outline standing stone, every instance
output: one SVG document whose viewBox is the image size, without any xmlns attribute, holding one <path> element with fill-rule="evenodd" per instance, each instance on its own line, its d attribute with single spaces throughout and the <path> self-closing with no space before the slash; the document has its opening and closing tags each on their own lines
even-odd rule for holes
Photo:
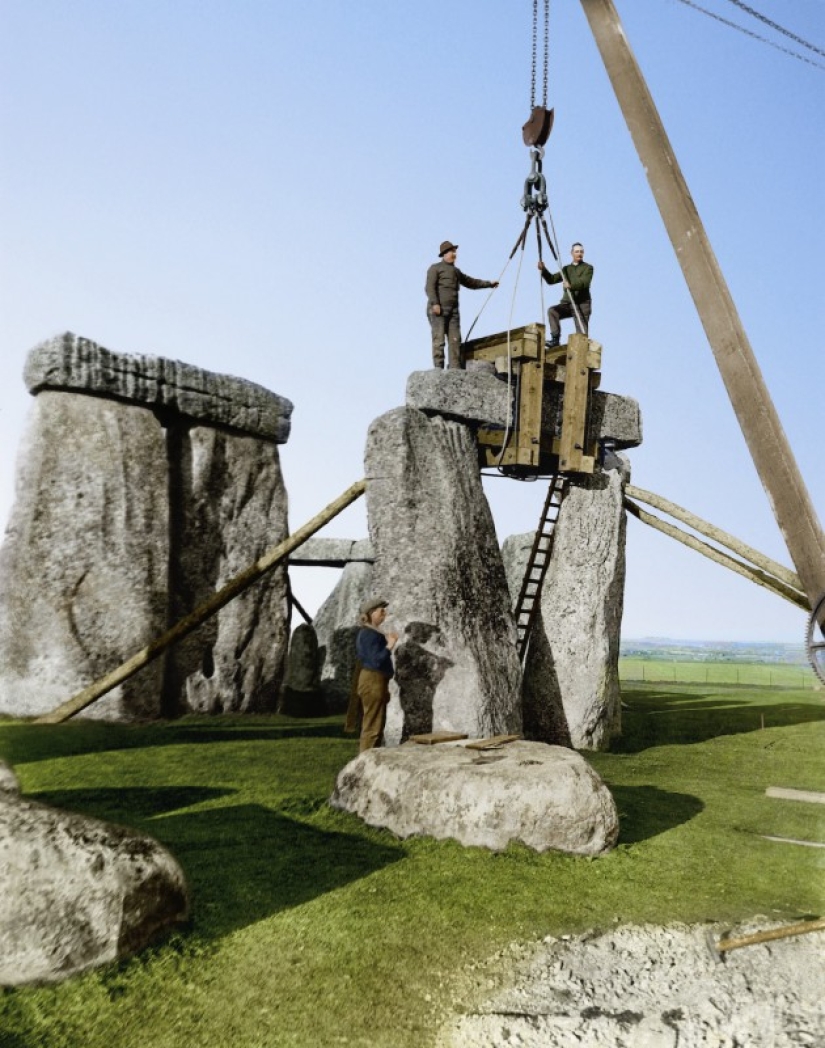
<svg viewBox="0 0 825 1048">
<path fill-rule="evenodd" d="M 539 611 L 531 635 L 525 666 L 523 701 L 525 735 L 532 739 L 569 745 L 579 749 L 606 749 L 620 730 L 620 705 L 618 663 L 625 569 L 625 515 L 622 503 L 623 484 L 629 474 L 624 456 L 608 456 L 614 468 L 574 480 L 562 504 L 556 528 L 552 558 L 543 586 Z M 514 601 L 518 593 L 533 537 L 532 533 L 507 539 L 505 558 Z"/>
<path fill-rule="evenodd" d="M 316 614 L 314 623 L 319 645 L 320 686 L 329 712 L 339 712 L 347 709 L 356 660 L 355 641 L 358 630 L 359 606 L 373 592 L 373 564 L 365 562 L 353 562 L 346 565 L 335 588 Z"/>
<path fill-rule="evenodd" d="M 144 947 L 163 931 L 187 919 L 188 901 L 185 878 L 174 857 L 159 844 L 145 835 L 77 814 L 60 811 L 0 791 L 0 986 L 56 981 L 98 965 L 124 958 Z"/>
<path fill-rule="evenodd" d="M 36 398 L 19 454 L 16 499 L 0 556 L 0 710 L 17 715 L 36 715 L 49 711 L 135 653 L 166 628 L 167 565 L 169 552 L 168 489 L 164 432 L 154 414 L 145 408 L 81 394 L 45 391 Z M 159 715 L 163 661 L 158 659 L 89 709 L 88 716 L 126 719 Z"/>
<path fill-rule="evenodd" d="M 318 640 L 314 626 L 303 621 L 294 630 L 290 640 L 286 675 L 279 712 L 298 717 L 323 715 L 326 711 L 319 686 L 318 673 L 319 663 Z"/>
<path fill-rule="evenodd" d="M 188 613 L 287 536 L 287 499 L 276 445 L 252 437 L 195 425 L 174 438 L 177 452 L 169 457 L 174 466 L 171 494 L 175 541 L 172 557 L 171 616 L 173 622 Z M 179 710 L 214 713 L 275 711 L 284 671 L 288 641 L 288 607 L 286 566 L 279 565 L 221 610 L 170 654 L 166 691 Z"/>
<path fill-rule="evenodd" d="M 374 590 L 390 602 L 387 628 L 401 636 L 394 653 L 396 672 L 387 719 L 386 741 L 392 745 L 419 731 L 450 730 L 478 737 L 521 731 L 520 691 L 521 675 L 507 584 L 490 511 L 481 487 L 475 442 L 470 427 L 404 407 L 381 416 L 369 428 L 365 458 L 369 528 L 375 556 Z"/>
<path fill-rule="evenodd" d="M 0 711 L 21 715 L 46 713 L 135 654 L 287 536 L 287 505 L 277 445 L 288 440 L 291 402 L 253 383 L 156 357 L 115 353 L 69 332 L 35 347 L 28 356 L 24 378 L 35 399 L 32 422 L 21 452 L 16 503 L 0 558 Z M 286 654 L 288 631 L 285 567 L 281 565 L 220 611 L 195 634 L 85 711 L 85 716 L 127 719 L 195 711 L 256 711 L 276 708 Z"/>
</svg>

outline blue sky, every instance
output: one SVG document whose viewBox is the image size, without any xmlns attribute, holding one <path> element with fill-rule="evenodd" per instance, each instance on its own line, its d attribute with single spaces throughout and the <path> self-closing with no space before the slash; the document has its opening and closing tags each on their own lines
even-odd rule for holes
<svg viewBox="0 0 825 1048">
<path fill-rule="evenodd" d="M 0 517 L 7 518 L 13 496 L 14 457 L 30 402 L 20 377 L 27 350 L 49 336 L 69 329 L 116 351 L 156 353 L 256 381 L 294 401 L 293 434 L 281 453 L 295 528 L 362 475 L 364 438 L 371 419 L 403 403 L 407 375 L 430 364 L 422 282 L 442 238 L 460 243 L 459 265 L 474 277 L 498 277 L 524 218 L 518 203 L 530 161 L 519 132 L 529 110 L 531 4 L 525 0 L 419 0 L 413 3 L 256 0 L 3 0 L 0 4 L 0 138 L 2 142 L 0 310 L 0 435 Z M 825 69 L 814 68 L 719 24 L 676 0 L 616 0 L 628 38 L 651 88 L 820 517 L 825 513 L 825 484 L 820 459 L 823 400 L 823 112 Z M 603 345 L 603 389 L 636 397 L 642 405 L 645 443 L 631 454 L 634 483 L 668 497 L 785 563 L 790 563 L 578 1 L 553 0 L 549 100 L 557 114 L 545 161 L 555 223 L 562 245 L 581 239 L 595 268 L 592 333 Z M 704 639 L 802 640 L 803 613 L 630 519 L 624 634 Z M 535 526 L 543 499 L 542 485 L 485 480 L 500 538 Z M 760 12 L 825 48 L 824 0 L 761 0 Z M 515 325 L 542 319 L 535 256 L 527 253 L 514 306 Z M 514 264 L 475 330 L 479 335 L 506 329 L 513 296 Z M 295 595 L 313 611 L 335 582 L 334 572 L 302 569 L 294 574 Z M 323 533 L 359 538 L 367 532 L 363 505 L 356 504 Z M 724 0 L 704 0 L 702 5 L 793 48 Z M 461 308 L 465 331 L 484 301 L 484 292 L 465 292 Z"/>
</svg>

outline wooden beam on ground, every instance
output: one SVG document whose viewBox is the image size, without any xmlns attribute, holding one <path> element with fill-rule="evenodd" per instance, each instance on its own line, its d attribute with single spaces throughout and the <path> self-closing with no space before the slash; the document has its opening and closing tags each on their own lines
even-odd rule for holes
<svg viewBox="0 0 825 1048">
<path fill-rule="evenodd" d="M 117 668 L 86 688 L 54 710 L 35 719 L 35 723 L 51 724 L 63 722 L 88 706 L 136 673 L 159 656 L 168 648 L 193 632 L 224 606 L 255 583 L 322 527 L 363 494 L 366 489 L 366 480 L 360 480 L 284 541 L 267 552 L 252 565 L 233 579 L 195 610 Z"/>
<path fill-rule="evenodd" d="M 627 483 L 624 493 L 630 498 L 654 507 L 687 525 L 706 537 L 712 539 L 743 557 L 798 591 L 803 591 L 801 580 L 797 574 L 728 533 L 668 500 L 660 496 Z"/>
<path fill-rule="evenodd" d="M 825 793 L 777 787 L 768 787 L 765 792 L 767 796 L 778 799 L 792 800 L 813 803 L 825 804 Z"/>
<path fill-rule="evenodd" d="M 484 750 L 496 748 L 521 739 L 523 737 L 519 734 L 503 734 L 467 743 L 465 749 Z"/>
<path fill-rule="evenodd" d="M 465 734 L 443 731 L 438 731 L 427 733 L 410 736 L 411 742 L 422 745 L 433 745 L 464 740 L 469 737 Z"/>
<path fill-rule="evenodd" d="M 626 497 L 623 502 L 627 511 L 641 521 L 669 536 L 751 581 L 773 592 L 806 611 L 811 610 L 805 593 L 796 590 L 759 569 L 746 564 L 649 513 Z"/>
</svg>

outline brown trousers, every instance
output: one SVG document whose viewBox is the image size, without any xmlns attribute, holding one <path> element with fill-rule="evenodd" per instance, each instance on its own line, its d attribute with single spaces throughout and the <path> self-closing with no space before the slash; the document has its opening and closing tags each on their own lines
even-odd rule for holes
<svg viewBox="0 0 825 1048">
<path fill-rule="evenodd" d="M 376 747 L 381 743 L 386 719 L 386 708 L 389 701 L 389 678 L 379 671 L 362 668 L 359 672 L 357 693 L 361 703 L 363 714 L 359 752 Z"/>
</svg>

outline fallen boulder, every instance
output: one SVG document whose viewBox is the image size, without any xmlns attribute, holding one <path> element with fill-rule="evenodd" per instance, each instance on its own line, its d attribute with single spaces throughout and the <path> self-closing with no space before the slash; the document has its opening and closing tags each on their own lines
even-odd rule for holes
<svg viewBox="0 0 825 1048">
<path fill-rule="evenodd" d="M 163 932 L 188 917 L 188 898 L 184 875 L 173 856 L 149 836 L 77 814 L 60 811 L 0 791 L 0 965 L 0 985 L 11 986 L 35 982 L 52 982 L 137 952 Z"/>
<path fill-rule="evenodd" d="M 501 850 L 511 842 L 519 842 L 536 851 L 558 850 L 581 855 L 600 855 L 614 847 L 618 838 L 618 815 L 613 798 L 601 779 L 582 757 L 567 748 L 517 740 L 494 749 L 474 750 L 462 742 L 425 746 L 411 742 L 399 747 L 364 751 L 340 772 L 330 805 L 357 815 L 370 825 L 385 828 L 403 838 L 416 835 L 455 839 L 465 845 Z"/>
</svg>

